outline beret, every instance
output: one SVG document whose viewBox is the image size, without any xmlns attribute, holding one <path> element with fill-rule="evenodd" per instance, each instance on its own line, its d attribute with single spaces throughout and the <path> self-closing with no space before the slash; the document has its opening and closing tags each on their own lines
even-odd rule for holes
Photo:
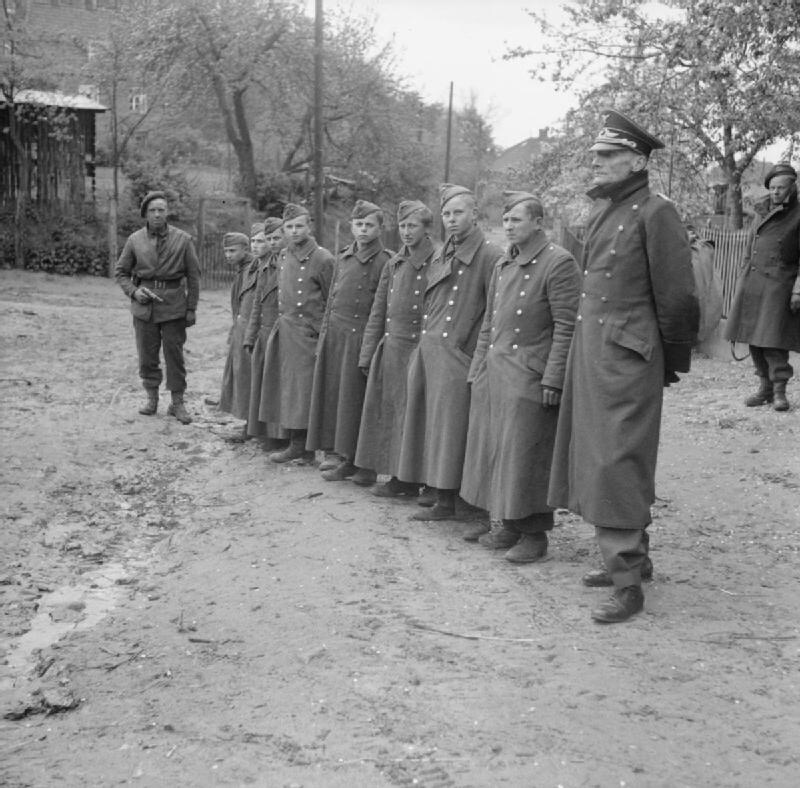
<svg viewBox="0 0 800 788">
<path fill-rule="evenodd" d="M 310 216 L 308 209 L 304 206 L 293 203 L 287 203 L 283 211 L 283 221 L 294 219 L 303 216 Z"/>
<path fill-rule="evenodd" d="M 772 178 L 781 175 L 788 175 L 796 180 L 797 176 L 796 170 L 787 162 L 780 162 L 770 168 L 766 175 L 764 183 L 765 188 L 769 188 L 769 184 Z"/>
<path fill-rule="evenodd" d="M 604 125 L 589 151 L 617 150 L 622 149 L 632 150 L 648 157 L 652 150 L 665 148 L 664 143 L 643 129 L 627 117 L 614 110 L 606 110 Z"/>
<path fill-rule="evenodd" d="M 275 232 L 283 226 L 283 219 L 276 217 L 268 217 L 264 222 L 264 230 L 265 234 L 269 235 Z"/>
<path fill-rule="evenodd" d="M 264 222 L 256 222 L 251 225 L 250 232 L 250 238 L 260 233 L 265 232 Z"/>
<path fill-rule="evenodd" d="M 542 205 L 540 199 L 531 193 L 522 191 L 503 191 L 504 199 L 503 212 L 504 214 L 508 212 L 517 205 L 523 202 L 530 201 L 536 203 L 542 209 Z"/>
<path fill-rule="evenodd" d="M 423 219 L 429 220 L 431 212 L 425 204 L 418 200 L 404 200 L 399 203 L 397 215 L 398 222 L 402 222 L 414 213 L 419 212 L 423 212 Z M 428 216 L 425 216 L 426 212 Z"/>
<path fill-rule="evenodd" d="M 382 213 L 380 206 L 365 200 L 357 200 L 351 212 L 351 219 L 360 219 L 365 217 L 374 213 Z"/>
<path fill-rule="evenodd" d="M 224 248 L 231 247 L 238 245 L 242 245 L 249 248 L 250 240 L 248 236 L 239 232 L 232 232 L 224 234 L 222 244 Z"/>
<path fill-rule="evenodd" d="M 155 199 L 162 199 L 168 202 L 168 198 L 165 192 L 161 191 L 149 191 L 143 199 L 140 206 L 140 214 L 143 219 L 146 214 L 148 204 Z"/>
<path fill-rule="evenodd" d="M 457 196 L 464 195 L 474 196 L 472 191 L 463 186 L 445 183 L 439 187 L 440 197 L 440 207 L 443 208 L 448 201 Z"/>
</svg>

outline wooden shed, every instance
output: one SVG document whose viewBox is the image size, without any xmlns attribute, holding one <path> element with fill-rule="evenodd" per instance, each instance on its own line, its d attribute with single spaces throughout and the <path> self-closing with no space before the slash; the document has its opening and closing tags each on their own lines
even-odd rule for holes
<svg viewBox="0 0 800 788">
<path fill-rule="evenodd" d="M 107 108 L 86 96 L 34 90 L 21 90 L 16 93 L 13 103 L 0 99 L 0 127 L 4 132 L 0 137 L 0 207 L 13 207 L 20 195 L 25 203 L 66 212 L 79 208 L 85 200 L 94 200 L 95 180 L 95 116 Z"/>
</svg>

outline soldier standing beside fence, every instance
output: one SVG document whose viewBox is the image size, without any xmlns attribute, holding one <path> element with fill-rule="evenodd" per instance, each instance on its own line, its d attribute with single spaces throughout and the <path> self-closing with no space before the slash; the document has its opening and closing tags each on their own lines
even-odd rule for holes
<svg viewBox="0 0 800 788">
<path fill-rule="evenodd" d="M 141 203 L 140 212 L 147 225 L 129 236 L 115 267 L 115 279 L 130 300 L 139 362 L 139 374 L 147 395 L 147 401 L 138 411 L 144 415 L 154 415 L 157 411 L 160 385 L 163 377 L 160 365 L 160 354 L 163 347 L 167 384 L 172 400 L 167 412 L 186 425 L 192 421 L 185 407 L 186 372 L 183 349 L 186 339 L 186 329 L 195 324 L 199 295 L 200 267 L 192 240 L 188 233 L 167 224 L 168 199 L 164 192 L 156 191 L 147 194 Z"/>
<path fill-rule="evenodd" d="M 688 372 L 699 319 L 688 237 L 673 203 L 649 192 L 647 165 L 650 152 L 665 145 L 618 112 L 610 111 L 592 149 L 593 184 L 588 194 L 596 202 L 588 222 L 583 255 L 579 309 L 568 360 L 548 496 L 550 506 L 567 508 L 594 525 L 605 568 L 584 576 L 585 585 L 614 585 L 614 596 L 593 610 L 591 616 L 599 622 L 623 622 L 643 608 L 642 578 L 652 573 L 646 529 L 651 520 L 650 508 L 655 499 L 655 474 L 664 386 L 678 380 L 676 372 Z"/>
<path fill-rule="evenodd" d="M 316 349 L 333 273 L 333 254 L 318 245 L 313 237 L 309 213 L 304 206 L 290 203 L 284 208 L 283 219 L 287 245 L 280 253 L 278 261 L 278 316 L 267 343 L 263 373 L 259 420 L 285 430 L 290 438 L 290 445 L 282 451 L 271 453 L 270 460 L 277 463 L 313 460 L 313 453 L 305 451 Z"/>
<path fill-rule="evenodd" d="M 277 425 L 264 423 L 259 420 L 259 411 L 267 340 L 278 315 L 278 292 L 277 265 L 278 255 L 285 243 L 282 218 L 269 217 L 251 239 L 251 248 L 258 261 L 258 267 L 255 300 L 244 336 L 244 346 L 251 356 L 251 385 L 247 425 L 247 435 L 262 437 L 264 450 L 272 451 L 283 448 L 279 439 L 285 437 Z"/>
<path fill-rule="evenodd" d="M 789 351 L 800 351 L 800 206 L 797 195 L 796 172 L 788 163 L 780 163 L 767 172 L 764 185 L 770 191 L 768 214 L 756 219 L 751 230 L 749 255 L 744 260 L 726 327 L 725 336 L 731 341 L 748 343 L 756 374 L 760 382 L 759 389 L 744 401 L 748 407 L 760 406 L 772 402 L 774 410 L 781 412 L 789 410 L 786 387 L 794 372 L 789 362 Z"/>
<path fill-rule="evenodd" d="M 249 251 L 250 239 L 242 233 L 234 232 L 224 234 L 222 245 L 226 263 L 235 268 L 235 276 L 231 288 L 231 307 L 233 322 L 228 339 L 228 350 L 222 380 L 219 408 L 239 419 L 247 420 L 250 390 L 250 356 L 244 346 L 244 335 L 254 303 L 258 261 Z M 239 441 L 248 439 L 246 424 L 241 435 L 234 439 Z M 263 231 L 263 225 L 256 225 L 251 230 L 252 235 Z"/>
</svg>

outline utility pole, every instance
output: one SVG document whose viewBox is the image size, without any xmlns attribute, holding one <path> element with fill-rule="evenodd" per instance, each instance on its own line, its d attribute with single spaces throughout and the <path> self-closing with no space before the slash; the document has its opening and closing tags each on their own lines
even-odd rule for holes
<svg viewBox="0 0 800 788">
<path fill-rule="evenodd" d="M 315 9 L 314 86 L 314 157 L 313 164 L 315 187 L 314 212 L 316 240 L 320 245 L 324 245 L 324 183 L 323 160 L 323 33 L 324 29 L 323 20 L 323 0 L 316 0 Z"/>
<path fill-rule="evenodd" d="M 453 81 L 450 82 L 447 122 L 446 145 L 445 161 L 444 182 L 449 182 L 450 176 L 451 141 L 452 129 L 453 97 Z"/>
</svg>

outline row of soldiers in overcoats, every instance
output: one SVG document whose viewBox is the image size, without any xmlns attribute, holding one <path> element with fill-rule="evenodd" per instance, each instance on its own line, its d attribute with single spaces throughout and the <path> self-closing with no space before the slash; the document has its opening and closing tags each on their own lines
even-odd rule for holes
<svg viewBox="0 0 800 788">
<path fill-rule="evenodd" d="M 650 150 L 664 145 L 623 116 L 610 112 L 593 149 L 595 207 L 580 267 L 568 252 L 546 239 L 541 201 L 525 191 L 508 193 L 502 219 L 509 245 L 506 253 L 486 240 L 478 226 L 475 196 L 465 187 L 443 184 L 439 203 L 447 240 L 437 253 L 427 233 L 431 217 L 424 204 L 402 202 L 397 221 L 423 225 L 417 236 L 406 235 L 397 255 L 382 250 L 379 239 L 383 216 L 379 206 L 359 200 L 352 215 L 355 243 L 334 258 L 314 243 L 306 209 L 290 204 L 283 215 L 288 245 L 277 256 L 279 309 L 264 352 L 259 420 L 290 439 L 287 447 L 270 455 L 272 461 L 311 460 L 314 449 L 336 452 L 337 464 L 322 472 L 325 479 L 374 484 L 377 472 L 391 477 L 374 491 L 383 496 L 414 495 L 424 484 L 430 508 L 412 516 L 420 521 L 455 518 L 458 494 L 501 524 L 492 531 L 484 519 L 464 537 L 505 552 L 511 561 L 532 562 L 545 556 L 555 507 L 569 508 L 596 526 L 605 568 L 587 575 L 589 585 L 615 585 L 614 597 L 591 613 L 597 621 L 623 621 L 642 608 L 641 580 L 648 570 L 646 527 L 650 522 L 663 386 L 677 380 L 676 372 L 687 371 L 697 315 L 688 239 L 672 203 L 649 193 L 646 165 Z"/>
</svg>

